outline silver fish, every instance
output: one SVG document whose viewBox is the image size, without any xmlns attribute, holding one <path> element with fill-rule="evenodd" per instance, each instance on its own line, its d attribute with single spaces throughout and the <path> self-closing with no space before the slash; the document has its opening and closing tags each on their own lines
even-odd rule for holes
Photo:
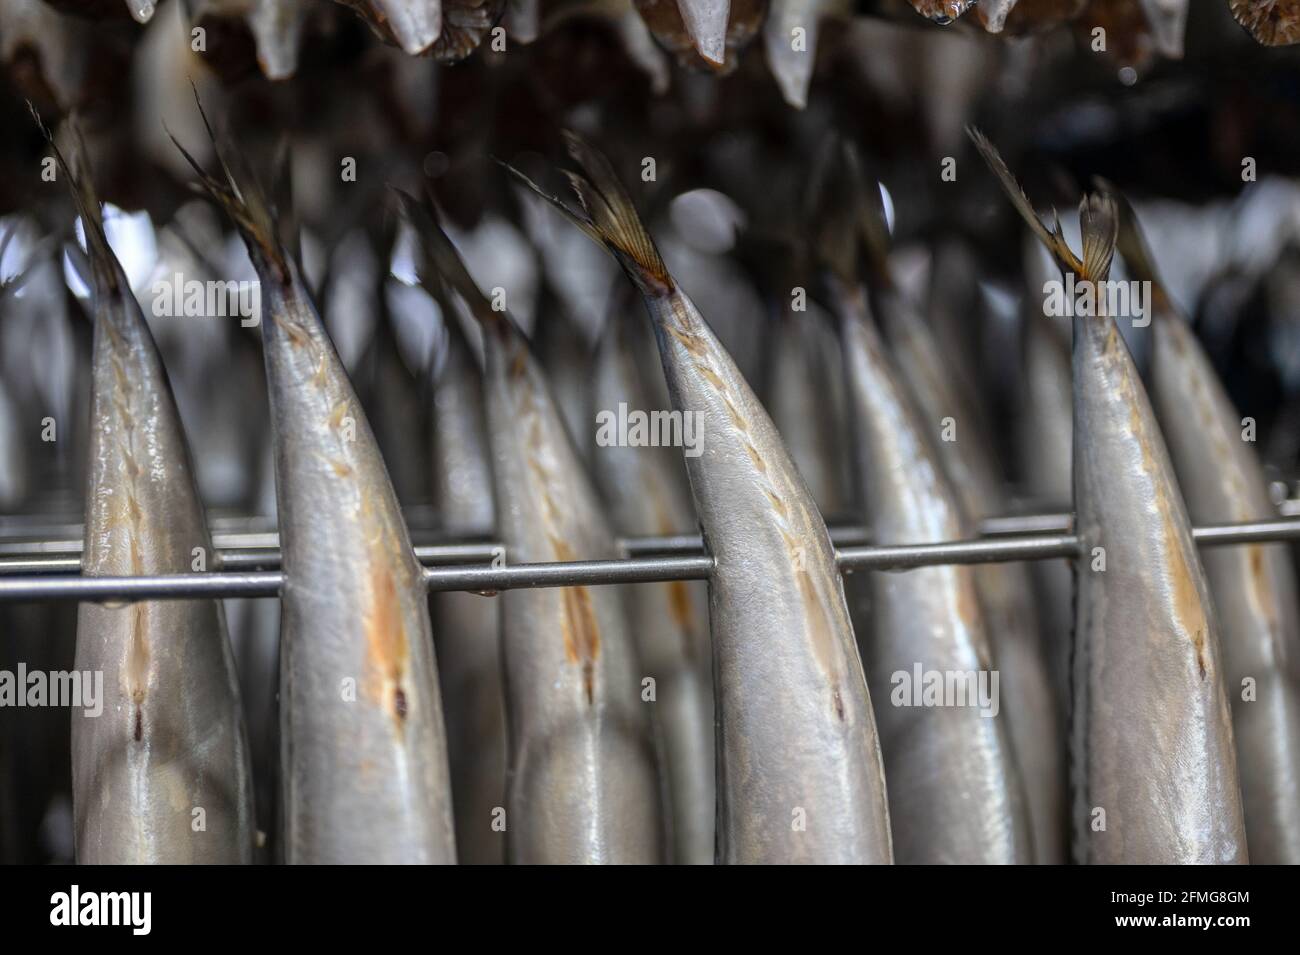
<svg viewBox="0 0 1300 955">
<path fill-rule="evenodd" d="M 1073 660 L 1074 691 L 1071 728 L 1074 854 L 1078 861 L 1094 863 L 1245 863 L 1246 842 L 1229 704 L 1224 689 L 1218 624 L 1178 484 L 1145 390 L 1116 324 L 1103 310 L 1101 316 L 1075 314 L 1073 321 L 1074 442 L 1073 457 L 1076 528 L 1082 549 L 1076 563 L 1076 633 Z M 1107 280 L 1119 223 L 1114 202 L 1100 195 L 1087 196 L 1079 207 L 1084 256 L 1075 256 L 1057 226 L 1046 229 L 992 145 L 972 129 L 972 137 L 1022 217 L 1055 258 L 1063 273 L 1074 273 L 1082 283 Z"/>
<path fill-rule="evenodd" d="M 190 160 L 203 185 L 235 221 L 260 277 L 262 326 L 276 455 L 276 484 L 282 560 L 281 697 L 284 849 L 288 863 L 452 863 L 455 857 L 446 748 L 427 603 L 421 574 L 375 439 L 294 262 L 282 251 L 267 203 L 231 146 L 215 138 L 226 181 L 219 181 Z"/>
<path fill-rule="evenodd" d="M 991 643 L 974 569 L 961 566 L 939 566 L 895 574 L 872 574 L 874 623 L 871 641 L 864 643 L 868 681 L 876 700 L 889 793 L 896 857 L 900 863 L 1012 863 L 1033 861 L 1032 837 L 1006 715 L 993 708 L 1001 691 L 990 682 L 999 660 Z M 861 204 L 855 156 L 846 149 L 836 149 L 827 165 L 838 208 L 821 209 L 821 248 L 830 270 L 826 280 L 840 328 L 859 492 L 874 539 L 882 543 L 929 543 L 971 536 L 959 496 L 943 470 L 936 444 L 871 318 L 866 290 L 855 274 L 854 207 Z M 917 688 L 899 678 L 913 679 L 918 667 L 922 673 L 963 673 L 983 681 L 989 696 L 923 709 L 912 708 Z"/>
<path fill-rule="evenodd" d="M 977 568 L 972 572 L 982 598 L 993 663 L 1000 675 L 1001 709 L 1007 722 L 1033 828 L 1034 860 L 1048 865 L 1065 862 L 1067 829 L 1065 739 L 1046 649 L 1042 641 L 1029 573 L 1023 564 L 1001 563 Z M 969 529 L 981 520 L 1006 514 L 1007 506 L 1000 469 L 992 453 L 993 439 L 981 413 L 976 387 L 961 376 L 961 366 L 948 357 L 932 328 L 893 283 L 881 253 L 887 233 L 875 190 L 865 215 L 874 236 L 876 292 L 880 312 L 903 383 L 915 400 L 921 426 L 933 444 Z"/>
<path fill-rule="evenodd" d="M 610 586 L 509 591 L 503 598 L 503 654 L 510 746 L 506 799 L 507 850 L 510 863 L 648 863 L 662 860 L 660 795 L 650 712 L 641 698 L 642 671 L 619 589 Z M 484 386 L 499 530 L 511 561 L 528 562 L 618 558 L 621 553 L 538 363 L 513 320 L 489 306 L 429 209 L 402 195 L 403 206 L 445 281 L 455 289 L 484 330 Z"/>
<path fill-rule="evenodd" d="M 675 581 L 629 587 L 627 598 L 644 670 L 655 680 L 657 721 L 662 730 L 674 864 L 713 864 L 716 804 L 715 784 L 713 688 L 705 585 L 699 582 Z M 679 455 L 672 448 L 621 445 L 597 446 L 593 455 L 593 471 L 618 531 L 627 535 L 691 534 L 696 527 L 685 469 Z M 629 319 L 626 313 L 637 304 L 618 296 L 595 360 L 593 388 L 595 409 L 613 414 L 621 403 L 634 412 L 648 413 L 669 409 L 656 395 L 641 364 L 653 347 L 648 326 Z"/>
<path fill-rule="evenodd" d="M 234 664 L 220 603 L 208 600 L 145 602 L 116 607 L 84 602 L 79 609 L 75 670 L 103 674 L 102 698 L 83 706 L 71 721 L 76 854 L 79 863 L 249 863 L 252 857 L 254 823 L 249 760 Z M 189 452 L 167 378 L 145 319 L 104 233 L 99 204 L 76 132 L 67 126 L 77 168 L 74 172 L 51 139 L 61 173 L 71 181 L 89 249 L 95 296 L 91 460 L 87 483 L 83 573 L 88 576 L 188 573 L 197 559 L 211 560 L 213 550 Z"/>
<path fill-rule="evenodd" d="M 1300 611 L 1296 591 L 1296 569 L 1286 545 L 1252 545 L 1207 549 L 1202 557 L 1221 628 L 1226 687 L 1231 704 L 1249 853 L 1255 864 L 1300 864 Z M 1163 288 L 1134 213 L 1120 194 L 1108 188 L 1120 206 L 1119 248 L 1131 278 L 1150 283 L 1152 320 L 1151 398 L 1164 433 L 1191 519 L 1199 525 L 1273 519 L 1276 515 L 1258 457 L 1242 433 L 1243 421 L 1191 329 Z"/>
<path fill-rule="evenodd" d="M 505 836 L 493 828 L 493 810 L 504 805 L 507 762 L 507 733 L 501 658 L 501 601 L 468 592 L 434 593 L 432 603 L 451 761 L 458 853 L 463 864 L 501 864 L 505 858 Z M 445 336 L 431 378 L 433 504 L 440 528 L 449 534 L 482 535 L 496 528 L 488 443 L 482 399 L 482 384 L 477 362 L 448 298 L 439 294 Z"/>
<path fill-rule="evenodd" d="M 652 318 L 674 408 L 698 417 L 704 453 L 687 461 L 692 491 L 709 550 L 717 561 L 710 588 L 718 758 L 717 860 L 724 863 L 795 862 L 889 862 L 893 859 L 883 769 L 875 722 L 829 534 L 816 506 L 769 417 L 696 307 L 675 283 L 608 162 L 582 140 L 568 134 L 569 151 L 584 173 L 569 175 L 586 211 L 577 213 L 515 171 L 515 175 L 569 216 L 588 236 L 611 252 L 641 293 Z"/>
</svg>

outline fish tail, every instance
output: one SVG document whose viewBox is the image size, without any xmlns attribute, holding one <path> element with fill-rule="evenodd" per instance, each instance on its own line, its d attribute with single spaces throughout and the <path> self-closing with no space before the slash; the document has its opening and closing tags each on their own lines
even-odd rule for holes
<svg viewBox="0 0 1300 955">
<path fill-rule="evenodd" d="M 35 106 L 29 102 L 28 106 L 35 122 L 51 148 L 58 168 L 68 180 L 73 198 L 83 223 L 94 285 L 100 293 L 119 293 L 126 284 L 119 264 L 106 237 L 100 202 L 87 166 L 86 147 L 74 114 L 68 116 L 60 127 L 57 136 L 45 126 Z M 63 140 L 66 151 L 59 144 L 59 139 Z"/>
<path fill-rule="evenodd" d="M 1094 176 L 1093 181 L 1098 190 L 1112 198 L 1117 208 L 1119 224 L 1116 245 L 1132 278 L 1157 284 L 1157 276 L 1149 246 L 1135 212 L 1127 198 L 1114 184 L 1099 176 Z"/>
<path fill-rule="evenodd" d="M 674 283 L 653 240 L 641 220 L 630 197 L 607 159 L 589 143 L 574 132 L 566 130 L 563 134 L 569 154 L 580 168 L 580 172 L 564 171 L 582 206 L 582 211 L 575 210 L 544 190 L 514 167 L 504 164 L 506 169 L 528 188 L 546 200 L 595 241 L 608 250 L 643 292 L 661 294 L 672 291 Z"/>
<path fill-rule="evenodd" d="M 1081 201 L 1079 213 L 1083 247 L 1083 258 L 1080 278 L 1086 281 L 1099 282 L 1107 278 L 1115 249 L 1119 225 L 1119 217 L 1115 202 L 1110 196 L 1096 193 L 1085 196 Z"/>
<path fill-rule="evenodd" d="M 255 263 L 274 269 L 282 281 L 290 281 L 290 272 L 283 248 L 277 238 L 274 216 L 270 205 L 241 152 L 227 135 L 215 132 L 203 107 L 198 91 L 194 88 L 195 102 L 222 169 L 224 181 L 208 173 L 168 129 L 167 134 L 198 177 L 201 189 L 224 209 L 238 228 Z"/>
<path fill-rule="evenodd" d="M 967 132 L 981 155 L 999 180 L 1010 201 L 1036 236 L 1046 247 L 1062 270 L 1082 275 L 1084 265 L 1075 255 L 1066 242 L 1054 210 L 1053 215 L 1053 227 L 1050 231 L 1041 221 L 1023 190 L 994 145 L 975 126 L 967 126 Z"/>
<path fill-rule="evenodd" d="M 426 259 L 418 270 L 421 283 L 436 301 L 444 301 L 449 290 L 456 292 L 463 300 L 476 320 L 485 326 L 495 326 L 505 321 L 505 314 L 494 310 L 469 272 L 463 260 L 438 220 L 436 212 L 431 202 L 422 202 L 399 188 L 390 185 L 390 189 L 396 197 L 404 215 L 418 234 Z"/>
</svg>

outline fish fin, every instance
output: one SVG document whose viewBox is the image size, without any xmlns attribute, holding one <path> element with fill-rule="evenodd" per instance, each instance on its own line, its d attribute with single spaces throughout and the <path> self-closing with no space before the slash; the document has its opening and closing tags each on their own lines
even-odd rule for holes
<svg viewBox="0 0 1300 955">
<path fill-rule="evenodd" d="M 1118 235 L 1115 246 L 1123 257 L 1126 267 L 1133 278 L 1158 284 L 1158 278 L 1149 246 L 1134 210 L 1125 195 L 1110 182 L 1099 176 L 1093 176 L 1093 182 L 1097 189 L 1113 199 L 1118 213 Z"/>
<path fill-rule="evenodd" d="M 67 178 L 74 201 L 83 224 L 89 257 L 89 279 L 86 284 L 101 293 L 118 294 L 127 286 L 120 265 L 109 243 L 104 229 L 101 205 L 87 166 L 86 149 L 75 114 L 70 114 L 61 125 L 57 136 L 45 126 L 35 106 L 29 100 L 28 107 L 34 120 L 52 150 L 57 166 Z M 66 152 L 58 144 L 61 137 L 64 141 Z"/>
<path fill-rule="evenodd" d="M 841 281 L 851 283 L 856 282 L 860 255 L 857 210 L 865 204 L 858 157 L 852 145 L 834 134 L 830 134 L 822 145 L 811 177 L 805 213 L 812 230 L 812 242 L 816 257 Z"/>
<path fill-rule="evenodd" d="M 1083 245 L 1083 260 L 1079 277 L 1087 281 L 1100 282 L 1107 278 L 1115 249 L 1119 224 L 1119 218 L 1114 200 L 1108 196 L 1096 193 L 1085 196 L 1081 201 L 1079 214 Z"/>
<path fill-rule="evenodd" d="M 224 182 L 206 172 L 198 161 L 187 151 L 170 131 L 166 130 L 168 136 L 198 177 L 201 190 L 223 207 L 238 228 L 254 260 L 275 269 L 282 280 L 288 281 L 290 274 L 284 251 L 277 238 L 273 214 L 264 194 L 241 153 L 226 134 L 219 135 L 215 132 L 204 109 L 196 87 L 191 83 L 197 108 L 215 151 L 224 176 Z"/>
<path fill-rule="evenodd" d="M 597 150 L 574 132 L 565 130 L 563 134 L 569 154 L 580 167 L 580 172 L 564 171 L 583 208 L 582 213 L 572 209 L 555 197 L 547 193 L 513 167 L 505 166 L 516 178 L 563 213 L 590 237 L 605 247 L 643 291 L 663 293 L 672 289 L 674 284 L 654 242 L 645 228 L 630 198 L 607 159 Z"/>
<path fill-rule="evenodd" d="M 418 236 L 430 268 L 422 266 L 417 270 L 422 284 L 437 301 L 444 298 L 448 287 L 458 293 L 478 321 L 484 324 L 495 324 L 504 320 L 504 314 L 494 310 L 467 269 L 459 253 L 439 223 L 431 201 L 422 202 L 394 185 L 390 189 L 397 199 L 403 214 L 411 224 Z"/>
<path fill-rule="evenodd" d="M 1010 201 L 1030 228 L 1052 255 L 1061 269 L 1066 272 L 1080 273 L 1083 265 L 1065 241 L 1055 211 L 1053 211 L 1054 222 L 1051 231 L 1042 223 L 1025 193 L 994 145 L 975 126 L 967 126 L 967 132 L 981 155 L 999 180 Z"/>
</svg>

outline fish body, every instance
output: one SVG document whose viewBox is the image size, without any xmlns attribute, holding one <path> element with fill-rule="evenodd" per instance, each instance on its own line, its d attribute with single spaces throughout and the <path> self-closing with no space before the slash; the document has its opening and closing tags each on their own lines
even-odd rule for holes
<svg viewBox="0 0 1300 955">
<path fill-rule="evenodd" d="M 512 590 L 502 596 L 502 652 L 510 749 L 506 786 L 507 858 L 513 864 L 655 863 L 662 860 L 662 819 L 655 743 L 650 712 L 641 695 L 643 674 L 619 587 L 582 587 Z M 430 212 L 406 197 L 405 206 L 441 279 L 457 290 L 483 329 L 484 405 L 488 426 L 498 529 L 511 563 L 611 559 L 623 556 L 538 361 L 512 319 L 490 307 Z"/>
<path fill-rule="evenodd" d="M 234 218 L 260 277 L 264 354 L 271 408 L 282 569 L 281 680 L 282 809 L 285 861 L 292 863 L 451 863 L 455 861 L 447 755 L 427 601 L 422 576 L 374 435 L 294 262 L 282 251 L 269 209 L 233 149 L 219 141 L 223 167 L 240 169 L 221 183 L 195 167 L 206 189 Z"/>
<path fill-rule="evenodd" d="M 874 627 L 865 656 L 882 738 L 896 856 L 900 863 L 1009 863 L 1033 861 L 1033 841 L 1006 716 L 982 711 L 973 698 L 965 705 L 920 709 L 909 706 L 911 694 L 899 692 L 898 673 L 910 677 L 918 663 L 926 671 L 990 674 L 996 665 L 974 568 L 942 565 L 903 573 L 873 574 Z M 874 539 L 882 543 L 928 543 L 968 537 L 960 499 L 946 477 L 937 452 L 869 314 L 864 289 L 842 288 L 836 310 L 841 317 L 846 379 L 858 452 L 857 471 Z"/>
<path fill-rule="evenodd" d="M 501 864 L 505 858 L 503 834 L 492 828 L 494 809 L 504 806 L 507 748 L 501 658 L 501 601 L 470 593 L 450 592 L 431 596 L 452 776 L 458 856 L 466 864 Z M 450 534 L 480 535 L 496 529 L 480 372 L 452 308 L 444 306 L 441 313 L 448 334 L 439 365 L 433 372 L 431 415 L 433 502 L 441 528 Z"/>
<path fill-rule="evenodd" d="M 586 210 L 579 214 L 546 195 L 593 239 L 609 249 L 640 291 L 651 317 L 674 409 L 698 417 L 703 454 L 686 459 L 691 488 L 708 549 L 717 563 L 709 584 L 717 738 L 717 861 L 724 863 L 892 862 L 883 769 L 875 722 L 829 534 L 815 504 L 768 415 L 690 298 L 675 284 L 607 160 L 572 134 L 568 146 L 586 175 L 570 175 Z"/>
<path fill-rule="evenodd" d="M 248 863 L 252 859 L 254 828 L 250 765 L 233 658 L 220 604 L 213 600 L 138 602 L 119 607 L 84 602 L 79 609 L 75 670 L 103 675 L 102 698 L 72 715 L 72 757 L 76 855 L 78 863 Z M 214 556 L 187 443 L 159 354 L 128 281 L 103 232 L 98 201 L 84 169 L 73 174 L 58 153 L 61 170 L 72 181 L 90 249 L 95 291 L 90 458 L 87 480 L 83 574 L 94 577 L 187 573 Z"/>
<path fill-rule="evenodd" d="M 1073 451 L 1075 521 L 1081 549 L 1076 562 L 1076 633 L 1074 650 L 1071 752 L 1073 849 L 1076 861 L 1090 863 L 1241 863 L 1248 859 L 1230 711 L 1225 692 L 1219 628 L 1177 479 L 1147 395 L 1113 316 L 1097 315 L 1074 314 L 1072 363 L 1074 392 Z M 1084 256 L 1076 256 L 1058 231 L 1044 227 L 991 143 L 971 134 L 1020 214 L 1064 270 L 1090 283 L 1107 280 L 1119 220 L 1113 200 L 1097 195 L 1086 197 L 1080 207 Z"/>
<path fill-rule="evenodd" d="M 716 805 L 715 788 L 713 688 L 706 587 L 702 582 L 676 581 L 628 587 L 627 600 L 645 670 L 656 681 L 656 713 L 663 740 L 665 773 L 669 798 L 673 862 L 680 864 L 713 864 Z M 670 447 L 630 446 L 616 443 L 594 449 L 593 470 L 618 531 L 629 536 L 691 534 L 695 529 L 694 508 L 680 454 Z M 596 408 L 608 412 L 623 403 L 634 412 L 667 411 L 646 380 L 651 375 L 641 367 L 648 346 L 653 349 L 648 329 L 621 314 L 626 306 L 616 309 L 597 354 L 593 385 Z"/>
<path fill-rule="evenodd" d="M 1296 569 L 1286 545 L 1251 544 L 1205 550 L 1202 557 L 1222 634 L 1221 645 L 1225 686 L 1231 705 L 1249 852 L 1252 862 L 1266 864 L 1300 863 L 1300 606 L 1297 601 Z M 1192 520 L 1198 525 L 1271 520 L 1277 515 L 1267 493 L 1267 480 L 1251 443 L 1243 438 L 1243 422 L 1191 328 L 1162 288 L 1131 210 L 1123 204 L 1120 247 L 1131 274 L 1151 283 L 1152 325 L 1151 397 Z"/>
</svg>

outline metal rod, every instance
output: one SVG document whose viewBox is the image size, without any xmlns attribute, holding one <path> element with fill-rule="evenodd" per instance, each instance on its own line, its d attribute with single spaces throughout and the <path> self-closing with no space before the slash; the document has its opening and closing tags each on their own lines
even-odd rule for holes
<svg viewBox="0 0 1300 955">
<path fill-rule="evenodd" d="M 642 555 L 619 560 L 560 562 L 498 566 L 465 565 L 425 567 L 423 579 L 430 591 L 472 591 L 488 594 L 509 589 L 561 586 L 622 584 L 708 578 L 714 565 L 713 557 L 705 554 L 683 555 Z M 277 595 L 283 578 L 278 571 L 239 573 L 226 570 L 207 573 L 129 577 L 83 577 L 71 574 L 45 575 L 0 574 L 0 601 L 62 599 L 92 600 L 105 602 L 198 597 L 261 597 Z M 917 545 L 867 545 L 840 547 L 836 554 L 841 571 L 898 571 L 943 564 L 970 564 L 1074 557 L 1080 542 L 1074 534 L 1032 534 Z M 1281 519 L 1195 528 L 1192 535 L 1203 547 L 1300 539 L 1300 519 Z"/>
</svg>

